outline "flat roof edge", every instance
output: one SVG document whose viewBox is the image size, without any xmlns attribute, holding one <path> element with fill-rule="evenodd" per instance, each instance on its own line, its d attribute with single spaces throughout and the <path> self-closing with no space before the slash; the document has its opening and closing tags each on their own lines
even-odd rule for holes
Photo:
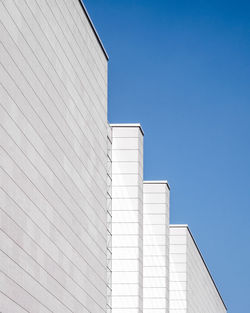
<svg viewBox="0 0 250 313">
<path fill-rule="evenodd" d="M 169 190 L 170 190 L 170 188 L 169 184 L 167 180 L 150 180 L 152 181 L 147 180 L 149 181 L 145 180 L 144 179 L 143 184 L 166 184 Z"/>
<path fill-rule="evenodd" d="M 169 227 L 172 228 L 188 228 L 188 224 L 170 224 Z"/>
<path fill-rule="evenodd" d="M 140 128 L 141 131 L 144 137 L 144 132 L 140 123 L 110 123 L 109 125 L 112 127 L 136 127 Z"/>
<path fill-rule="evenodd" d="M 78 1 L 80 4 L 85 14 L 92 29 L 99 44 L 108 62 L 109 58 L 109 57 L 99 36 L 97 31 L 93 23 L 85 6 L 82 0 L 78 0 Z"/>
</svg>

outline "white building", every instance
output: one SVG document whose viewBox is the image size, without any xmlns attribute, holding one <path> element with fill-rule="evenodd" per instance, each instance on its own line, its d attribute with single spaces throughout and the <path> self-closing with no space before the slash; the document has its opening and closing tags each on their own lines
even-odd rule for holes
<svg viewBox="0 0 250 313">
<path fill-rule="evenodd" d="M 143 212 L 143 132 L 140 124 L 112 124 L 112 190 L 112 313 L 141 313 L 143 310 L 143 276 L 142 278 L 143 270 L 143 222 L 142 218 Z"/>
<path fill-rule="evenodd" d="M 84 7 L 79 0 L 48 1 L 40 0 L 19 1 L 9 0 L 0 2 L 0 160 L 1 164 L 0 183 L 0 310 L 4 313 L 39 312 L 55 312 L 62 313 L 89 312 L 106 313 L 107 275 L 107 95 L 107 56 Z"/>
<path fill-rule="evenodd" d="M 113 124 L 109 126 L 107 120 L 107 69 L 108 57 L 84 6 L 80 0 L 0 0 L 0 207 L 0 313 L 50 313 L 170 313 L 225 313 L 226 309 L 188 228 L 184 226 L 170 226 L 170 260 L 169 255 L 169 187 L 166 181 L 143 182 L 143 131 L 140 124 Z"/>
<path fill-rule="evenodd" d="M 165 181 L 144 181 L 143 192 L 143 313 L 164 313 L 169 312 L 169 195 L 170 189 L 168 183 Z"/>
<path fill-rule="evenodd" d="M 226 307 L 216 286 L 203 258 L 187 225 L 170 225 L 170 309 L 169 313 L 223 313 L 227 312 Z"/>
</svg>

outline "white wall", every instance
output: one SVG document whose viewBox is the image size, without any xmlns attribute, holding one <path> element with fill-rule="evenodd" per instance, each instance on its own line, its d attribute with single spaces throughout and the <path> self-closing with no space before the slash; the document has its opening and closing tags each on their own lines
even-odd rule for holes
<svg viewBox="0 0 250 313">
<path fill-rule="evenodd" d="M 187 225 L 170 225 L 170 313 L 198 313 L 202 312 L 211 313 L 225 313 L 226 309 L 206 266 Z"/>
<path fill-rule="evenodd" d="M 195 313 L 201 313 L 206 307 L 206 313 L 225 313 L 226 311 L 225 307 L 216 288 L 210 275 L 204 263 L 190 232 L 188 232 L 187 237 L 187 270 L 188 292 L 188 312 Z"/>
<path fill-rule="evenodd" d="M 137 313 L 142 312 L 142 270 L 143 272 L 142 253 L 143 246 L 142 236 L 143 224 L 142 220 L 143 204 L 143 135 L 141 129 L 137 124 L 133 125 L 111 125 L 113 134 L 112 141 L 112 273 L 112 313 Z"/>
<path fill-rule="evenodd" d="M 167 182 L 152 181 L 150 182 L 144 182 L 143 189 L 143 260 L 143 313 L 169 313 L 169 188 Z"/>
<path fill-rule="evenodd" d="M 0 2 L 0 157 L 1 166 L 0 185 L 0 312 L 105 312 L 106 307 L 107 277 L 106 261 L 107 247 L 107 168 L 107 60 L 78 0 L 5 0 Z"/>
</svg>

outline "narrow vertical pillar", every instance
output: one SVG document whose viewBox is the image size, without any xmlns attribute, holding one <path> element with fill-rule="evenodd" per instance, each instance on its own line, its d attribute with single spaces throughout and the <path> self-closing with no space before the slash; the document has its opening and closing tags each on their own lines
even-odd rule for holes
<svg viewBox="0 0 250 313">
<path fill-rule="evenodd" d="M 179 313 L 188 313 L 187 302 L 187 245 L 188 225 L 170 225 L 170 280 L 169 284 L 170 288 L 170 313 L 175 313 L 177 309 Z"/>
<path fill-rule="evenodd" d="M 106 312 L 111 313 L 112 311 L 112 129 L 108 124 L 107 146 L 107 308 Z"/>
<path fill-rule="evenodd" d="M 165 181 L 149 181 L 144 182 L 143 213 L 143 296 L 143 313 L 168 313 L 169 307 L 169 197 L 170 191 L 168 183 Z"/>
<path fill-rule="evenodd" d="M 112 273 L 112 309 L 113 313 L 142 313 L 143 309 L 143 132 L 139 124 L 113 124 L 112 127 Z"/>
</svg>

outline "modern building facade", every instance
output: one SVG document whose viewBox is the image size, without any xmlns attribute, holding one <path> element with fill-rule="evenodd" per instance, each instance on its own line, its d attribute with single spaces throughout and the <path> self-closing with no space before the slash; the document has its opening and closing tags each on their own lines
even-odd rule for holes
<svg viewBox="0 0 250 313">
<path fill-rule="evenodd" d="M 169 312 L 169 197 L 170 189 L 167 181 L 144 181 L 143 190 L 143 313 L 164 313 Z"/>
<path fill-rule="evenodd" d="M 226 309 L 188 228 L 184 226 L 169 226 L 169 184 L 165 181 L 143 181 L 143 150 L 144 134 L 140 124 L 107 124 L 107 78 L 108 56 L 81 0 L 9 0 L 0 2 L 0 313 L 48 313 L 143 313 L 225 313 Z"/>
<path fill-rule="evenodd" d="M 170 225 L 170 309 L 169 313 L 198 313 L 202 312 L 213 313 L 223 313 L 227 312 L 226 307 L 217 288 L 195 241 L 187 225 Z"/>
<path fill-rule="evenodd" d="M 18 1 L 0 1 L 0 155 L 1 165 L 0 182 L 0 312 L 61 312 L 90 312 L 101 313 L 106 312 L 107 292 L 107 62 L 107 56 L 81 1 L 74 0 L 52 1 L 40 0 Z"/>
</svg>

